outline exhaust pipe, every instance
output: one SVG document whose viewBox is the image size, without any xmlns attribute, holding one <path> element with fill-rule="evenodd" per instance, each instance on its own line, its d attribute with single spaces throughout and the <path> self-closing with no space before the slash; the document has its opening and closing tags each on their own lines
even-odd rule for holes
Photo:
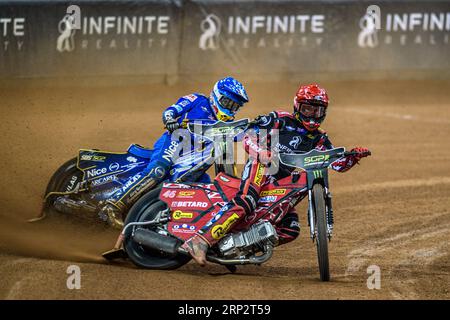
<svg viewBox="0 0 450 320">
<path fill-rule="evenodd" d="M 184 249 L 180 247 L 181 241 L 172 237 L 165 236 L 150 230 L 142 228 L 137 228 L 132 236 L 134 241 L 148 248 L 173 255 L 182 254 L 189 255 Z M 273 247 L 269 245 L 266 245 L 263 255 L 259 256 L 252 256 L 248 258 L 234 259 L 224 259 L 209 255 L 206 257 L 208 261 L 224 265 L 232 265 L 255 264 L 261 264 L 270 259 L 273 253 Z"/>
<path fill-rule="evenodd" d="M 260 256 L 252 256 L 248 258 L 228 259 L 224 259 L 213 256 L 208 256 L 206 257 L 208 261 L 224 265 L 236 265 L 253 264 L 257 264 L 257 265 L 261 264 L 265 262 L 271 258 L 273 253 L 273 247 L 269 245 L 268 244 L 265 248 L 264 253 Z"/>
<path fill-rule="evenodd" d="M 165 236 L 153 231 L 147 229 L 141 228 L 137 228 L 132 236 L 134 241 L 148 248 L 164 252 L 175 256 L 178 252 L 178 248 L 182 242 L 172 237 Z"/>
</svg>

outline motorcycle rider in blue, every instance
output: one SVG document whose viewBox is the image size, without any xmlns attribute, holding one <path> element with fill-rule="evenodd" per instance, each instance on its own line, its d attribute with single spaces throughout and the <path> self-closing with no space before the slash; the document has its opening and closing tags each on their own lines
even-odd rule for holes
<svg viewBox="0 0 450 320">
<path fill-rule="evenodd" d="M 109 199 L 99 213 L 102 216 L 107 218 L 109 224 L 116 228 L 123 228 L 123 213 L 143 195 L 149 191 L 161 182 L 168 178 L 171 167 L 178 148 L 179 142 L 177 139 L 172 139 L 172 132 L 180 128 L 184 118 L 190 121 L 201 120 L 208 120 L 214 122 L 218 120 L 227 122 L 233 120 L 236 113 L 245 103 L 249 101 L 247 94 L 243 85 L 235 79 L 231 77 L 227 77 L 216 82 L 209 98 L 203 95 L 196 93 L 187 95 L 182 97 L 174 104 L 166 109 L 162 115 L 162 120 L 167 130 L 155 143 L 153 147 L 153 152 L 149 163 L 143 171 L 128 179 L 124 185 Z M 209 177 L 206 172 L 197 182 L 211 182 Z"/>
</svg>

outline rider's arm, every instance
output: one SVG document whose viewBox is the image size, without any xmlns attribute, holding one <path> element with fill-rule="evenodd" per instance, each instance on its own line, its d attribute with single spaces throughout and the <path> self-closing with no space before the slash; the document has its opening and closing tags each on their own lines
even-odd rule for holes
<svg viewBox="0 0 450 320">
<path fill-rule="evenodd" d="M 331 163 L 331 165 L 330 165 L 332 169 L 338 172 L 343 172 L 347 171 L 351 168 L 356 164 L 358 163 L 358 161 L 355 157 L 355 156 L 350 155 L 348 156 L 344 156 L 338 159 Z M 317 145 L 316 144 L 316 149 L 321 151 L 326 150 L 333 149 L 334 147 L 330 140 L 329 139 L 326 133 L 324 132 L 321 137 Z"/>
<path fill-rule="evenodd" d="M 181 97 L 177 102 L 169 107 L 163 112 L 162 116 L 162 120 L 165 127 L 171 132 L 178 128 L 179 128 L 179 124 L 184 116 L 192 109 L 194 101 L 198 98 L 195 94 L 185 96 Z"/>
<path fill-rule="evenodd" d="M 180 98 L 177 102 L 169 107 L 164 111 L 162 115 L 163 122 L 165 125 L 167 121 L 177 119 L 183 116 L 192 109 L 193 102 L 197 99 L 197 97 L 194 93 L 190 95 L 184 96 Z"/>
<path fill-rule="evenodd" d="M 270 137 L 270 133 L 272 129 L 277 128 L 277 124 L 275 122 L 276 118 L 276 114 L 273 112 L 268 115 L 259 116 L 254 120 L 251 128 L 247 130 L 243 138 L 243 145 L 245 150 L 251 157 L 260 161 L 261 163 L 266 164 L 270 161 L 271 154 Z"/>
</svg>

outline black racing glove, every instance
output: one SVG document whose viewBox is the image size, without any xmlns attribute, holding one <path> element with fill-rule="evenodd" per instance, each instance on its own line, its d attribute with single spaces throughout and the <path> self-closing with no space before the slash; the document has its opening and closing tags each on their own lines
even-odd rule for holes
<svg viewBox="0 0 450 320">
<path fill-rule="evenodd" d="M 172 133 L 172 132 L 181 127 L 181 125 L 176 121 L 178 120 L 173 119 L 169 119 L 165 122 L 165 126 L 168 131 Z"/>
<path fill-rule="evenodd" d="M 173 112 L 169 110 L 164 113 L 163 114 L 163 122 L 165 126 L 166 129 L 170 132 L 172 132 L 179 128 L 180 128 L 180 124 L 178 124 L 177 120 L 173 118 Z"/>
</svg>

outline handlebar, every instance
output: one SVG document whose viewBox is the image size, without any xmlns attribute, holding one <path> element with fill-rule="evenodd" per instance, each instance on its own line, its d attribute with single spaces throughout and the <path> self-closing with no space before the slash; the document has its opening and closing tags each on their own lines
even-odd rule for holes
<svg viewBox="0 0 450 320">
<path fill-rule="evenodd" d="M 178 130 L 179 128 L 183 129 L 187 129 L 188 127 L 188 125 L 189 119 L 183 119 L 181 123 L 179 124 L 178 125 Z M 164 126 L 165 129 L 168 129 L 167 126 Z"/>
<path fill-rule="evenodd" d="M 353 151 L 347 151 L 342 154 L 345 156 L 349 156 L 364 155 L 369 156 L 371 155 L 371 151 L 369 149 L 369 151 L 361 153 Z"/>
<path fill-rule="evenodd" d="M 189 125 L 190 121 L 189 119 L 183 119 L 181 123 L 180 122 L 178 128 L 185 129 L 189 129 L 188 123 Z M 223 121 L 220 121 L 212 122 L 211 121 L 211 119 L 196 119 L 196 121 L 205 121 L 206 123 L 210 122 L 210 125 L 215 124 Z M 259 123 L 255 120 L 254 120 L 247 122 L 247 126 L 250 127 L 250 126 Z M 240 121 L 245 119 L 241 119 L 239 120 L 234 120 L 236 121 Z M 195 121 L 191 122 L 195 124 Z M 164 128 L 167 129 L 166 125 Z"/>
<path fill-rule="evenodd" d="M 355 156 L 359 155 L 366 156 L 371 156 L 371 152 L 369 149 L 367 152 L 359 153 L 360 152 L 350 151 L 345 151 L 343 154 L 342 152 L 342 156 Z M 179 128 L 186 129 L 188 129 L 189 119 L 183 119 L 181 123 L 179 124 Z M 248 127 L 252 127 L 251 126 L 259 123 L 259 121 L 255 119 L 253 120 L 248 122 Z M 203 119 L 207 121 L 212 121 L 209 119 Z"/>
<path fill-rule="evenodd" d="M 189 119 L 185 119 L 187 118 L 183 119 L 180 125 L 180 128 L 185 129 L 189 128 L 188 127 L 188 125 Z"/>
</svg>

